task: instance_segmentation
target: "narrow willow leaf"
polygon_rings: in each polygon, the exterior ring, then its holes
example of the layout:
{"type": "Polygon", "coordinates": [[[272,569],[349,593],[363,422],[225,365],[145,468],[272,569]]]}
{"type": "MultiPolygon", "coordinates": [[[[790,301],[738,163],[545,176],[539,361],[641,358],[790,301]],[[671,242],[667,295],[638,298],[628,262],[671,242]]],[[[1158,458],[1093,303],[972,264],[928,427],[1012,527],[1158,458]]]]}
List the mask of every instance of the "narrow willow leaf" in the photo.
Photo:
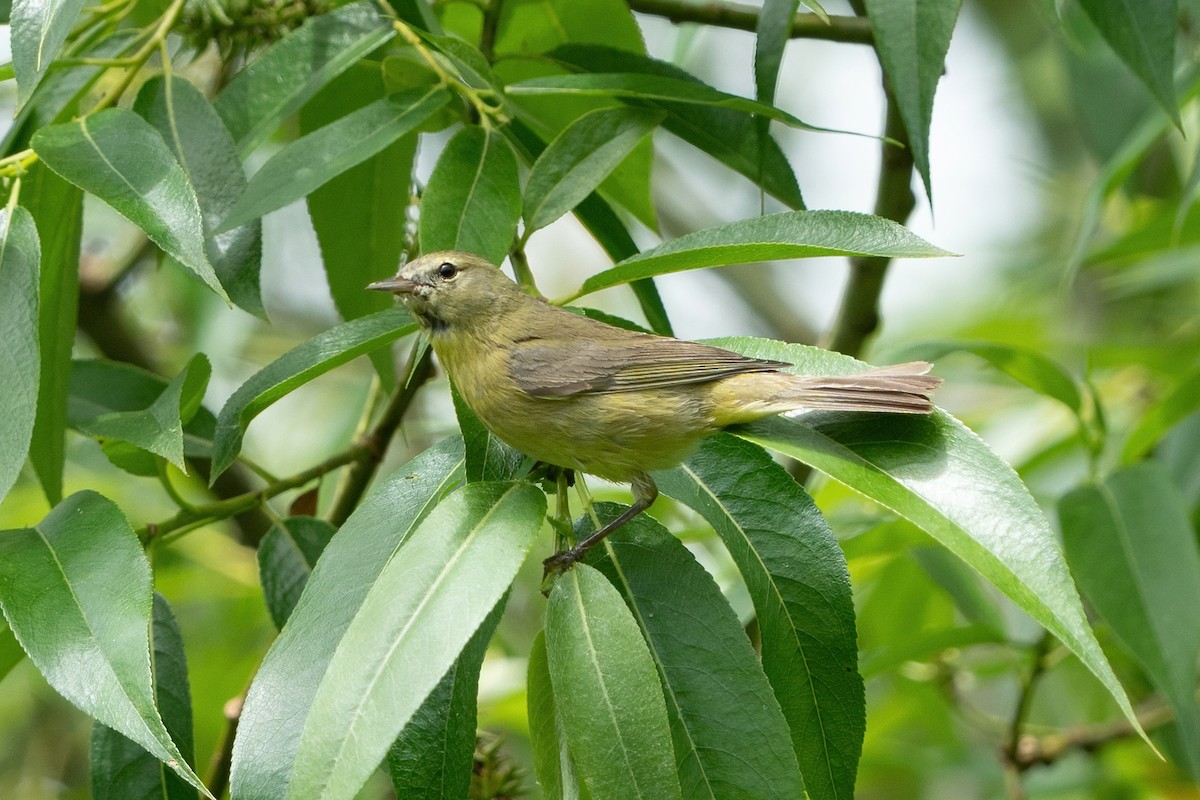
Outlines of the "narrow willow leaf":
{"type": "Polygon", "coordinates": [[[944,63],[962,0],[864,0],[874,35],[875,47],[908,135],[913,160],[923,179],[927,196],[932,197],[929,157],[929,133],[936,87],[944,71],[944,63]]]}
{"type": "Polygon", "coordinates": [[[486,427],[466,404],[457,390],[452,387],[453,403],[465,446],[466,477],[468,482],[513,480],[518,478],[528,470],[522,468],[529,461],[525,455],[498,438],[486,427]]]}
{"type": "Polygon", "coordinates": [[[358,356],[383,346],[416,330],[416,325],[402,307],[396,307],[334,327],[297,346],[259,371],[233,393],[218,416],[211,473],[213,479],[226,470],[237,456],[245,430],[254,417],[277,400],[305,383],[358,356]]]}
{"type": "MultiPolygon", "coordinates": [[[[793,209],[804,208],[804,202],[792,168],[777,142],[768,134],[761,133],[756,116],[732,109],[695,104],[645,101],[668,112],[664,128],[749,179],[793,209]]],[[[703,87],[690,73],[671,64],[606,47],[591,45],[569,45],[555,49],[549,56],[568,68],[593,73],[636,73],[694,82],[703,87]]],[[[641,102],[626,97],[625,102],[634,103],[641,102]]]]}
{"type": "Polygon", "coordinates": [[[480,672],[485,655],[507,603],[506,595],[496,605],[471,638],[457,659],[413,716],[388,751],[387,766],[397,798],[408,800],[439,800],[469,796],[477,738],[477,697],[480,672]]]}
{"type": "Polygon", "coordinates": [[[1174,87],[1175,45],[1179,16],[1177,0],[1146,0],[1140,3],[1130,3],[1123,0],[1080,0],[1080,4],[1112,48],[1131,70],[1148,88],[1177,126],[1180,126],[1179,109],[1174,87]]]}
{"type": "Polygon", "coordinates": [[[62,480],[65,457],[65,437],[71,357],[76,331],[79,285],[79,263],[83,210],[83,192],[41,164],[34,164],[22,180],[21,198],[37,223],[41,240],[45,243],[40,258],[38,339],[41,365],[36,418],[32,435],[30,458],[50,505],[55,505],[62,499],[62,480]]]}
{"type": "Polygon", "coordinates": [[[1170,429],[1200,408],[1200,368],[1196,368],[1184,375],[1177,386],[1164,397],[1148,409],[1131,432],[1122,450],[1122,461],[1127,464],[1134,463],[1159,442],[1170,429]]]}
{"type": "Polygon", "coordinates": [[[512,245],[521,209],[521,198],[516,158],[508,144],[498,133],[475,126],[469,126],[459,131],[445,148],[430,178],[422,198],[419,230],[422,249],[426,252],[457,249],[477,254],[498,265],[503,261],[512,245]]]}
{"type": "Polygon", "coordinates": [[[662,112],[630,108],[596,110],[584,115],[562,132],[546,149],[532,168],[525,190],[524,211],[527,233],[546,226],[572,209],[594,191],[611,172],[654,128],[666,115],[662,112]]]}
{"type": "Polygon", "coordinates": [[[260,578],[267,607],[277,628],[281,629],[294,608],[319,557],[336,532],[336,528],[324,520],[312,517],[291,517],[272,526],[260,543],[257,552],[260,578]]]}
{"type": "Polygon", "coordinates": [[[1082,396],[1079,383],[1062,365],[1034,350],[1018,346],[985,342],[930,341],[914,344],[889,354],[889,360],[898,363],[913,360],[936,361],[954,352],[965,352],[982,359],[1020,383],[1038,393],[1060,402],[1076,414],[1082,412],[1082,396]]]}
{"type": "MultiPolygon", "coordinates": [[[[605,546],[594,548],[587,562],[598,568],[621,593],[644,635],[663,684],[682,793],[690,800],[745,800],[806,796],[787,721],[738,618],[712,578],[681,543],[651,517],[642,514],[605,539],[605,546]]],[[[602,523],[616,517],[623,507],[605,503],[597,507],[602,523]]],[[[577,538],[593,530],[586,518],[577,529],[577,538]]]]}
{"type": "MultiPolygon", "coordinates": [[[[90,756],[92,800],[137,800],[153,798],[164,800],[197,800],[197,790],[172,771],[168,770],[142,747],[119,733],[97,722],[93,724],[90,756]]],[[[155,592],[150,631],[151,662],[153,670],[155,699],[167,730],[189,764],[193,764],[193,741],[191,699],[182,637],[178,624],[165,599],[155,592]]]]}
{"type": "Polygon", "coordinates": [[[839,211],[793,211],[742,220],[688,234],[624,260],[613,268],[591,276],[569,300],[634,280],[677,271],[758,261],[837,255],[866,255],[899,258],[925,258],[952,255],[926,242],[895,222],[871,215],[839,211]]]}
{"type": "Polygon", "coordinates": [[[298,744],[287,796],[292,800],[351,800],[385,756],[388,748],[456,659],[495,604],[505,594],[543,522],[546,497],[530,484],[478,483],[467,485],[442,502],[405,542],[397,556],[385,564],[344,633],[316,690],[298,744]]]}
{"type": "Polygon", "coordinates": [[[217,97],[215,107],[235,140],[242,156],[247,155],[268,138],[284,121],[327,83],[358,60],[394,36],[394,30],[371,3],[360,0],[325,14],[309,17],[303,25],[270,47],[250,65],[238,73],[217,97]]]}
{"type": "Polygon", "coordinates": [[[551,591],[547,610],[545,639],[552,686],[570,753],[590,796],[596,800],[624,800],[640,797],[668,800],[681,798],[662,688],[647,646],[635,621],[616,589],[595,568],[579,563],[558,577],[551,591]]]}
{"type": "Polygon", "coordinates": [[[1175,710],[1174,726],[1182,744],[1185,761],[1180,765],[1200,781],[1200,708],[1196,701],[1197,657],[1200,653],[1200,628],[1193,623],[1196,608],[1200,608],[1200,551],[1182,499],[1164,468],[1151,462],[1114,472],[1102,485],[1081,487],[1061,499],[1059,509],[1066,552],[1085,595],[1175,710]]]}
{"type": "Polygon", "coordinates": [[[39,272],[40,250],[37,228],[33,218],[25,208],[11,207],[0,211],[0,335],[4,342],[0,355],[0,408],[5,408],[5,423],[0,426],[0,501],[4,498],[17,479],[28,454],[36,419],[41,365],[39,350],[39,272]]]}
{"type": "Polygon", "coordinates": [[[450,439],[429,449],[376,484],[325,549],[279,637],[273,643],[248,692],[234,747],[231,778],[232,796],[249,800],[285,797],[300,735],[318,686],[327,671],[334,652],[386,564],[395,559],[404,541],[463,475],[462,440],[450,439]]]}
{"type": "Polygon", "coordinates": [[[544,631],[539,631],[533,643],[529,657],[527,673],[527,715],[534,770],[543,797],[547,800],[575,800],[580,797],[581,788],[578,784],[562,730],[561,721],[555,702],[549,669],[544,631]]]}
{"type": "MultiPolygon", "coordinates": [[[[1143,733],[1125,692],[1105,658],[1088,623],[1063,556],[1043,514],[1013,470],[988,449],[979,438],[951,416],[939,411],[927,416],[811,412],[794,418],[774,417],[734,430],[737,435],[801,460],[912,521],[959,556],[1065,644],[1104,685],[1139,734],[1143,733]]],[[[861,371],[863,365],[848,357],[804,346],[743,338],[712,342],[748,356],[788,361],[799,374],[846,374],[861,371]]]]}
{"type": "Polygon", "coordinates": [[[0,601],[18,639],[49,684],[88,715],[131,739],[211,798],[171,738],[156,707],[152,682],[148,640],[152,601],[150,566],[134,532],[116,505],[94,492],[81,492],[64,499],[37,527],[0,532],[0,601]]]}
{"type": "Polygon", "coordinates": [[[450,100],[449,92],[437,86],[393,94],[376,101],[292,142],[277,153],[251,178],[245,191],[218,227],[218,232],[234,228],[304,197],[331,179],[379,152],[416,128],[450,100]]]}
{"type": "Polygon", "coordinates": [[[198,200],[187,175],[159,133],[138,115],[123,109],[111,108],[72,122],[41,129],[32,137],[32,146],[45,164],[66,179],[103,200],[141,229],[166,253],[192,272],[224,299],[228,299],[206,255],[202,219],[198,200]]]}
{"type": "Polygon", "coordinates": [[[86,4],[85,0],[17,0],[11,14],[11,44],[14,72],[18,88],[18,106],[23,106],[30,97],[66,40],[80,13],[86,4]]]}
{"type": "Polygon", "coordinates": [[[773,104],[775,96],[776,87],[786,45],[790,37],[793,19],[798,5],[798,0],[764,0],[763,7],[757,21],[754,66],[757,100],[767,104],[773,104]]]}
{"type": "Polygon", "coordinates": [[[183,428],[186,408],[193,403],[198,406],[198,397],[202,396],[212,369],[203,353],[196,355],[149,406],[140,410],[110,412],[76,422],[76,428],[98,439],[122,441],[164,458],[186,473],[183,428]],[[185,389],[190,383],[190,389],[185,397],[185,389]]]}
{"type": "Polygon", "coordinates": [[[762,667],[789,724],[791,739],[811,798],[851,798],[865,727],[864,685],[858,673],[855,614],[845,559],[829,527],[806,492],[762,448],[725,434],[706,439],[699,452],[678,468],[654,474],[661,491],[700,512],[720,536],[741,573],[754,604],[761,637],[762,667]]]}
{"type": "Polygon", "coordinates": [[[260,317],[265,316],[260,290],[262,243],[261,221],[251,221],[234,229],[215,234],[209,234],[228,213],[246,187],[245,174],[232,137],[206,97],[190,81],[174,76],[152,78],[141,88],[133,109],[158,130],[188,176],[196,192],[206,234],[205,251],[221,283],[238,306],[260,317]]]}

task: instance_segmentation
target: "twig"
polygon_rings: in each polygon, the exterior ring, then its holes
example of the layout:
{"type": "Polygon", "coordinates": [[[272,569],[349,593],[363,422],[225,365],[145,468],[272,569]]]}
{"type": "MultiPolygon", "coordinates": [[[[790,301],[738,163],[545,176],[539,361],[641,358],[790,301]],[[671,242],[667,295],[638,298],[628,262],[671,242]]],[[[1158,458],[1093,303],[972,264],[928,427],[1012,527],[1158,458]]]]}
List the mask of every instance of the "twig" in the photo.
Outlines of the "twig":
{"type": "MultiPolygon", "coordinates": [[[[891,257],[858,257],[851,260],[850,278],[834,325],[822,346],[853,356],[861,354],[866,340],[879,326],[879,300],[891,257]]],[[[915,205],[915,197],[911,187],[913,163],[908,137],[893,94],[885,80],[886,108],[885,140],[881,145],[882,159],[874,214],[904,224],[915,205]],[[886,140],[898,142],[901,147],[886,140]]]]}
{"type": "MultiPolygon", "coordinates": [[[[690,3],[679,0],[628,0],[629,8],[634,11],[667,18],[674,22],[692,22],[753,32],[756,31],[760,9],[735,3],[719,2],[690,3]]],[[[869,20],[863,17],[831,16],[828,25],[812,13],[798,13],[794,17],[790,34],[791,38],[808,38],[848,43],[873,44],[873,34],[869,20]]]]}
{"type": "Polygon", "coordinates": [[[227,701],[224,706],[223,711],[226,723],[221,739],[210,763],[209,776],[205,783],[215,798],[222,798],[228,787],[230,775],[233,748],[238,725],[247,693],[242,694],[227,701]]]}
{"type": "MultiPolygon", "coordinates": [[[[1016,771],[1023,772],[1035,766],[1052,764],[1074,750],[1093,752],[1110,743],[1134,737],[1138,735],[1129,721],[1123,718],[1112,722],[1068,729],[1060,733],[1041,735],[1022,735],[1011,755],[1011,764],[1016,771]]],[[[1143,729],[1148,732],[1171,723],[1174,719],[1173,709],[1166,705],[1158,705],[1139,712],[1136,717],[1143,729]]]]}
{"type": "Polygon", "coordinates": [[[1018,699],[1009,728],[1004,749],[1005,783],[1010,800],[1024,800],[1026,795],[1020,777],[1021,770],[1016,766],[1018,749],[1022,738],[1022,732],[1036,687],[1046,667],[1046,654],[1051,644],[1051,635],[1047,632],[1043,632],[1033,649],[1033,662],[1029,672],[1022,683],[1018,699]]]}

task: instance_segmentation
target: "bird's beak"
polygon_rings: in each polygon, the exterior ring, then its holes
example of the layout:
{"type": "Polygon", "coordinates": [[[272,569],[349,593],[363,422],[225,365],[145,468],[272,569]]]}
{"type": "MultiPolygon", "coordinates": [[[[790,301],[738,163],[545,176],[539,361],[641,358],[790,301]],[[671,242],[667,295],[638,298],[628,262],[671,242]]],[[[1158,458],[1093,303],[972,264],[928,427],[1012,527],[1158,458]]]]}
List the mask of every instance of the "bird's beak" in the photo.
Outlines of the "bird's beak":
{"type": "Polygon", "coordinates": [[[389,292],[395,294],[412,294],[415,292],[417,285],[413,280],[399,276],[371,283],[366,288],[370,290],[389,292]]]}

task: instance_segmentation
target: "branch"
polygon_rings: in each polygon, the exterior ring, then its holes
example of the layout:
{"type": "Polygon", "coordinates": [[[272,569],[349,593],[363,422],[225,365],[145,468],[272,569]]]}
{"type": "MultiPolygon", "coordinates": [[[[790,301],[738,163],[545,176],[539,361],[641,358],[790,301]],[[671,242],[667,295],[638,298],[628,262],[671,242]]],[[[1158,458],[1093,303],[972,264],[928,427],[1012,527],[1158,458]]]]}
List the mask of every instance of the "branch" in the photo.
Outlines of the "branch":
{"type": "MultiPolygon", "coordinates": [[[[879,299],[891,259],[886,257],[858,257],[852,259],[850,277],[835,323],[822,346],[853,356],[861,354],[866,340],[879,326],[879,299]]],[[[874,214],[904,224],[915,205],[912,183],[913,161],[908,137],[893,94],[885,80],[886,108],[885,138],[881,144],[881,166],[874,214]]]]}
{"type": "MultiPolygon", "coordinates": [[[[735,3],[721,2],[690,3],[685,0],[628,0],[629,9],[637,12],[664,17],[674,22],[691,22],[752,32],[757,30],[760,8],[735,3]]],[[[830,16],[828,25],[811,13],[797,13],[793,20],[790,37],[816,39],[848,43],[873,44],[873,35],[870,23],[866,18],[846,16],[830,16]]]]}
{"type": "MultiPolygon", "coordinates": [[[[1024,772],[1034,766],[1051,764],[1074,750],[1093,752],[1112,742],[1134,737],[1138,735],[1129,721],[1124,718],[1107,723],[1068,729],[1060,733],[1043,735],[1022,735],[1018,741],[1014,753],[1012,763],[1016,770],[1024,772]]],[[[1159,705],[1139,712],[1136,716],[1143,729],[1148,732],[1162,727],[1174,721],[1174,711],[1167,705],[1159,705]]]]}
{"type": "Polygon", "coordinates": [[[246,696],[246,692],[227,701],[223,708],[223,714],[226,720],[226,725],[220,741],[211,761],[208,779],[205,783],[215,798],[223,797],[229,784],[233,748],[237,729],[246,696]]]}

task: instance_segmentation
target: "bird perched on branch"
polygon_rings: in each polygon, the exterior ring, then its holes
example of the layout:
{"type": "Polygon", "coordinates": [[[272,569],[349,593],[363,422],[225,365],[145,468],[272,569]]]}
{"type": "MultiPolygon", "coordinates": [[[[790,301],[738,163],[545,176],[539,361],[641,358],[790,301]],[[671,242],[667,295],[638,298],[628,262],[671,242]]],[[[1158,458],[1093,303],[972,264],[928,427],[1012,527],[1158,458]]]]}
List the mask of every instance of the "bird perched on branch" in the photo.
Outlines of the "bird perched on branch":
{"type": "Polygon", "coordinates": [[[495,435],[517,449],[548,464],[632,485],[634,505],[594,534],[546,560],[547,571],[567,567],[601,539],[650,506],[659,493],[649,472],[678,465],[697,449],[701,440],[727,426],[801,408],[927,415],[933,408],[929,396],[941,380],[927,375],[931,364],[914,362],[844,376],[812,377],[783,373],[789,363],[752,358],[704,344],[622,329],[551,305],[526,293],[489,261],[462,251],[431,252],[405,265],[394,278],[371,284],[369,288],[400,295],[415,319],[428,331],[432,347],[467,405],[495,435]]]}

